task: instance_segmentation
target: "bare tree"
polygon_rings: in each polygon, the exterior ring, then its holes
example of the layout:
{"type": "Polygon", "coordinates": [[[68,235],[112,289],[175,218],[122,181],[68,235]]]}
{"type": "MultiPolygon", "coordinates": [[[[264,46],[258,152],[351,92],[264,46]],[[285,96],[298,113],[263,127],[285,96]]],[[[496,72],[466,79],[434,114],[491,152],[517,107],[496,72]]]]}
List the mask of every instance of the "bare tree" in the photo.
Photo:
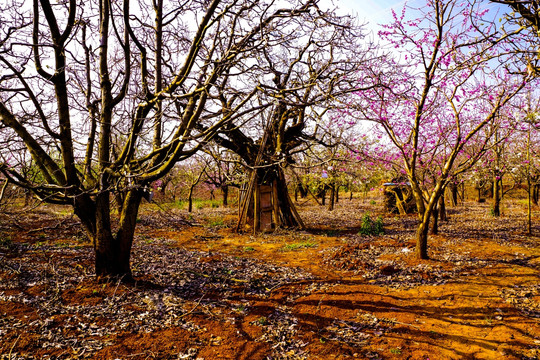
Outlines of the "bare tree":
{"type": "MultiPolygon", "coordinates": [[[[313,12],[305,12],[300,16],[290,20],[282,30],[287,36],[269,33],[266,40],[270,46],[265,47],[254,63],[249,65],[257,70],[255,81],[259,81],[261,90],[253,101],[253,107],[261,109],[257,115],[251,113],[225,125],[214,139],[218,144],[238,154],[247,168],[255,172],[258,185],[272,185],[278,189],[276,202],[280,205],[275,220],[278,225],[286,227],[296,227],[301,225],[301,221],[295,213],[294,206],[288,194],[284,168],[294,162],[294,154],[305,150],[315,144],[323,142],[327,131],[321,124],[321,120],[330,116],[329,110],[347,106],[348,96],[354,91],[379,85],[377,75],[369,72],[375,68],[376,47],[367,40],[361,27],[351,17],[335,15],[334,11],[317,9],[313,12]],[[364,80],[359,87],[358,77],[364,80]]],[[[335,121],[333,126],[340,126],[335,121]]]]}
{"type": "Polygon", "coordinates": [[[270,1],[227,0],[166,2],[92,0],[84,3],[73,0],[66,2],[7,0],[0,5],[6,25],[0,30],[0,62],[3,75],[0,79],[0,135],[7,145],[0,150],[4,160],[0,168],[10,182],[31,190],[44,201],[72,205],[94,246],[96,274],[101,277],[131,278],[130,257],[138,210],[144,192],[150,183],[164,176],[176,163],[193,155],[223,127],[230,129],[232,121],[264,107],[248,107],[261,89],[257,81],[246,83],[243,79],[255,70],[259,55],[268,51],[270,36],[292,41],[291,35],[285,31],[290,21],[316,10],[316,1],[306,0],[291,1],[282,9],[270,1]],[[40,178],[29,178],[20,171],[24,165],[9,155],[15,152],[28,152],[40,174],[40,178]],[[118,220],[111,216],[111,199],[114,194],[121,202],[118,220]]]}

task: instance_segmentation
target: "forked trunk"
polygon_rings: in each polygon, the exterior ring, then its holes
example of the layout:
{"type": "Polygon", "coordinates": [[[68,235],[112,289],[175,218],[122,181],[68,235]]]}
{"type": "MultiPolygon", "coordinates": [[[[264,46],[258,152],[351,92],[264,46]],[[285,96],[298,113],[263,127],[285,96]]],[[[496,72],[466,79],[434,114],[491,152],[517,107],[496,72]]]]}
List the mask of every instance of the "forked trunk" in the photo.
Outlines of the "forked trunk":
{"type": "Polygon", "coordinates": [[[97,277],[102,280],[107,279],[120,279],[124,281],[132,281],[132,275],[130,265],[130,258],[139,206],[142,198],[142,192],[138,190],[130,190],[125,197],[123,206],[119,217],[118,232],[113,235],[110,219],[110,214],[109,193],[105,192],[97,196],[95,204],[88,199],[77,199],[75,206],[75,213],[81,220],[89,236],[93,242],[95,253],[95,272],[97,277]]]}

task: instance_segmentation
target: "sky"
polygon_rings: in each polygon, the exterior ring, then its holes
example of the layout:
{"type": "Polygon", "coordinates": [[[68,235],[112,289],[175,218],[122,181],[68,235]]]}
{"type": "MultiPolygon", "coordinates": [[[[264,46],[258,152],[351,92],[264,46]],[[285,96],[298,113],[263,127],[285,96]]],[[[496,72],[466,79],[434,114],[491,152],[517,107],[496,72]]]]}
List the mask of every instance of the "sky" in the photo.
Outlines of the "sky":
{"type": "MultiPolygon", "coordinates": [[[[378,24],[390,22],[392,18],[391,11],[393,8],[396,12],[400,12],[406,1],[404,0],[327,0],[333,3],[340,11],[354,15],[363,23],[367,23],[371,29],[375,29],[378,24]]],[[[422,2],[422,0],[408,0],[407,4],[422,2]]]]}
{"type": "Polygon", "coordinates": [[[334,0],[335,5],[342,10],[352,13],[353,15],[357,15],[360,20],[363,21],[375,24],[384,23],[391,20],[391,9],[397,10],[401,10],[406,0],[334,0]]]}
{"type": "Polygon", "coordinates": [[[378,30],[380,30],[379,24],[384,24],[392,21],[392,14],[391,10],[393,9],[399,14],[406,2],[409,6],[421,7],[425,0],[322,0],[322,3],[331,8],[338,8],[338,13],[354,15],[358,19],[361,24],[365,24],[367,30],[376,35],[378,30]]]}
{"type": "MultiPolygon", "coordinates": [[[[366,23],[368,28],[376,33],[379,28],[379,24],[389,23],[392,19],[392,14],[391,10],[394,9],[396,13],[400,13],[405,4],[414,8],[420,8],[425,4],[426,0],[322,0],[330,4],[332,4],[344,13],[355,15],[359,19],[361,23],[366,23]]],[[[504,6],[487,2],[484,5],[490,8],[490,13],[498,17],[508,9],[504,6]]]]}

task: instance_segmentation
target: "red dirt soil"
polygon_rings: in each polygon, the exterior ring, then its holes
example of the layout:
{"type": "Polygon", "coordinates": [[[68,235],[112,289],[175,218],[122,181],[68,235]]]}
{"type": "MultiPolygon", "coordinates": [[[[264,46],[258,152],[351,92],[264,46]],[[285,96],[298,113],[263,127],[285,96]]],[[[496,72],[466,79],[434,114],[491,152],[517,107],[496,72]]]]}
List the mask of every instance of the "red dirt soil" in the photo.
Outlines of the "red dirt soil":
{"type": "Polygon", "coordinates": [[[80,231],[77,220],[64,208],[45,206],[31,212],[3,215],[0,231],[0,359],[90,358],[95,359],[471,359],[540,359],[540,238],[525,235],[525,206],[517,200],[508,201],[501,218],[490,217],[488,204],[467,203],[449,210],[449,220],[441,224],[440,235],[429,236],[429,260],[416,260],[414,253],[415,216],[385,215],[379,205],[358,199],[340,201],[333,213],[310,203],[300,204],[299,211],[309,228],[304,231],[278,229],[274,234],[234,234],[235,208],[201,209],[191,215],[178,209],[145,205],[140,217],[132,263],[136,284],[98,283],[92,274],[92,248],[80,231]],[[359,236],[358,232],[362,216],[369,212],[372,216],[383,215],[386,234],[379,236],[359,236]]]}

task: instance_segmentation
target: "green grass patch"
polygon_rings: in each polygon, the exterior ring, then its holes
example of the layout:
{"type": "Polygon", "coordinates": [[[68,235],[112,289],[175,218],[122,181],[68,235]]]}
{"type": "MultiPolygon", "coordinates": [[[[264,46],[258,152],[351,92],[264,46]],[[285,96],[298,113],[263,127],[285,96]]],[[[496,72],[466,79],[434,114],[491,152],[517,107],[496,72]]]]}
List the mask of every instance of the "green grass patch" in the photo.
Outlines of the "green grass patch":
{"type": "Polygon", "coordinates": [[[318,243],[310,241],[306,241],[304,242],[295,243],[284,245],[281,249],[281,251],[296,251],[301,249],[312,248],[316,247],[318,243]]]}
{"type": "Polygon", "coordinates": [[[212,218],[208,219],[207,224],[209,227],[213,227],[224,226],[225,224],[225,223],[224,219],[219,217],[214,217],[216,218],[212,218]]]}
{"type": "Polygon", "coordinates": [[[268,325],[269,322],[267,317],[263,316],[262,316],[256,320],[259,325],[262,326],[268,325]]]}
{"type": "MultiPolygon", "coordinates": [[[[197,209],[200,210],[206,208],[219,208],[221,204],[220,200],[215,199],[211,200],[193,199],[192,204],[193,209],[197,209]]],[[[175,201],[175,203],[176,208],[184,209],[188,209],[189,202],[186,200],[179,200],[175,201]]]]}

